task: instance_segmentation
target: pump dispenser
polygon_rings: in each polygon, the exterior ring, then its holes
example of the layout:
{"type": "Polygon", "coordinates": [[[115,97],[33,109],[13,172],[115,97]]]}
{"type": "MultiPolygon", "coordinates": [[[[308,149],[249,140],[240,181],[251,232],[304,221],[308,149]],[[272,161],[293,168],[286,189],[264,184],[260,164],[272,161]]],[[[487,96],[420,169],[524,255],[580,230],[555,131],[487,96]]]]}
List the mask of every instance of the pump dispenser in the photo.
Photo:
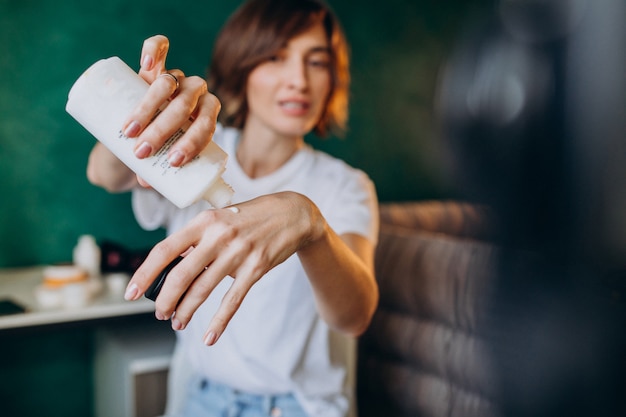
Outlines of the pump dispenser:
{"type": "Polygon", "coordinates": [[[65,110],[132,170],[146,181],[156,190],[179,208],[184,208],[202,199],[207,200],[214,208],[220,208],[229,204],[234,190],[220,178],[225,170],[227,155],[220,147],[211,141],[207,147],[191,161],[180,167],[172,167],[167,160],[168,149],[186,132],[190,122],[173,134],[153,156],[141,160],[134,155],[135,139],[126,137],[121,130],[126,118],[142,99],[149,87],[148,83],[144,80],[118,57],[112,57],[96,62],[81,75],[70,90],[65,110]]]}

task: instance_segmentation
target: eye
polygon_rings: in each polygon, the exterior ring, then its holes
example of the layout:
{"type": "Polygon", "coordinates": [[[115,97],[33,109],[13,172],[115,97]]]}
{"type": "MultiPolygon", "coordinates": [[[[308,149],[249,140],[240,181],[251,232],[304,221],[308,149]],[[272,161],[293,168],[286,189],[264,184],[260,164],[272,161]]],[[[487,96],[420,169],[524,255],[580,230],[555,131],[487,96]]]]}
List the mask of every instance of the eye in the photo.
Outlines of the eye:
{"type": "Polygon", "coordinates": [[[286,59],[286,55],[284,51],[276,51],[278,52],[272,54],[269,56],[268,57],[266,61],[269,62],[274,62],[279,63],[277,62],[282,62],[286,59]]]}
{"type": "Polygon", "coordinates": [[[326,69],[330,67],[330,57],[325,53],[318,53],[310,56],[307,61],[307,64],[313,67],[322,69],[326,69]]]}
{"type": "Polygon", "coordinates": [[[308,64],[316,68],[321,68],[326,69],[324,68],[329,68],[330,64],[331,63],[327,60],[317,59],[311,59],[308,64]]]}

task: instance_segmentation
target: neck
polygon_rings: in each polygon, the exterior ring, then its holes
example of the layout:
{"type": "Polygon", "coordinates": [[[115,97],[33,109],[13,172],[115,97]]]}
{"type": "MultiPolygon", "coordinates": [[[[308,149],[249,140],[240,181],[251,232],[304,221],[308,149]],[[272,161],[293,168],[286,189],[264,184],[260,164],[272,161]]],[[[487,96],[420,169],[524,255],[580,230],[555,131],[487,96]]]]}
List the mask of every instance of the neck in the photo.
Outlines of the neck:
{"type": "Polygon", "coordinates": [[[304,146],[304,138],[301,136],[282,136],[261,128],[255,128],[246,124],[242,132],[241,139],[236,152],[237,161],[245,173],[251,178],[258,178],[272,173],[277,170],[282,166],[298,151],[304,146]]]}

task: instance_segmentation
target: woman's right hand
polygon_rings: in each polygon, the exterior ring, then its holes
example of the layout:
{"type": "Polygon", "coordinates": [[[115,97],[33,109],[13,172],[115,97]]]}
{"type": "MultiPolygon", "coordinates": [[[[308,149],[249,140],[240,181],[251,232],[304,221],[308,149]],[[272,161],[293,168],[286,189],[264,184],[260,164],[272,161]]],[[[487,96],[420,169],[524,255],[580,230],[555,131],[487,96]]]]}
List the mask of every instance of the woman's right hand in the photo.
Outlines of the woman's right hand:
{"type": "Polygon", "coordinates": [[[190,120],[191,124],[184,135],[172,146],[168,153],[168,161],[173,166],[180,166],[191,160],[208,145],[214,133],[221,105],[215,96],[208,92],[206,81],[198,76],[186,77],[180,69],[167,70],[165,64],[170,42],[165,36],[157,35],[145,40],[142,48],[140,76],[151,85],[146,95],[138,106],[128,117],[123,127],[124,133],[129,137],[136,138],[135,154],[139,158],[149,157],[162,147],[169,137],[190,120]],[[153,120],[154,114],[166,103],[165,109],[153,120]],[[174,75],[178,80],[178,86],[172,77],[163,75],[167,73],[174,75]]]}

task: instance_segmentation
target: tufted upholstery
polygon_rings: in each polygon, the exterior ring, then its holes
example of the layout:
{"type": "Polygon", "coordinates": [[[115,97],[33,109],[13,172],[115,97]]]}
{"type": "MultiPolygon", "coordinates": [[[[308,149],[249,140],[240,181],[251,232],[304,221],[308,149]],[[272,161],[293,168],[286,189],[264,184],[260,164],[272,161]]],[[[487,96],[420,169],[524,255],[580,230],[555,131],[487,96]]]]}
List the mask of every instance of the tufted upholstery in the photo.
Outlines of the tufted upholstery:
{"type": "Polygon", "coordinates": [[[460,202],[434,202],[386,203],[380,206],[381,224],[380,239],[376,254],[376,271],[380,289],[380,304],[369,329],[359,340],[357,403],[360,417],[497,417],[497,407],[491,399],[495,396],[495,383],[491,377],[489,353],[481,336],[486,328],[486,308],[490,292],[490,281],[494,266],[497,247],[490,242],[494,232],[489,227],[489,212],[483,208],[460,202]]]}

